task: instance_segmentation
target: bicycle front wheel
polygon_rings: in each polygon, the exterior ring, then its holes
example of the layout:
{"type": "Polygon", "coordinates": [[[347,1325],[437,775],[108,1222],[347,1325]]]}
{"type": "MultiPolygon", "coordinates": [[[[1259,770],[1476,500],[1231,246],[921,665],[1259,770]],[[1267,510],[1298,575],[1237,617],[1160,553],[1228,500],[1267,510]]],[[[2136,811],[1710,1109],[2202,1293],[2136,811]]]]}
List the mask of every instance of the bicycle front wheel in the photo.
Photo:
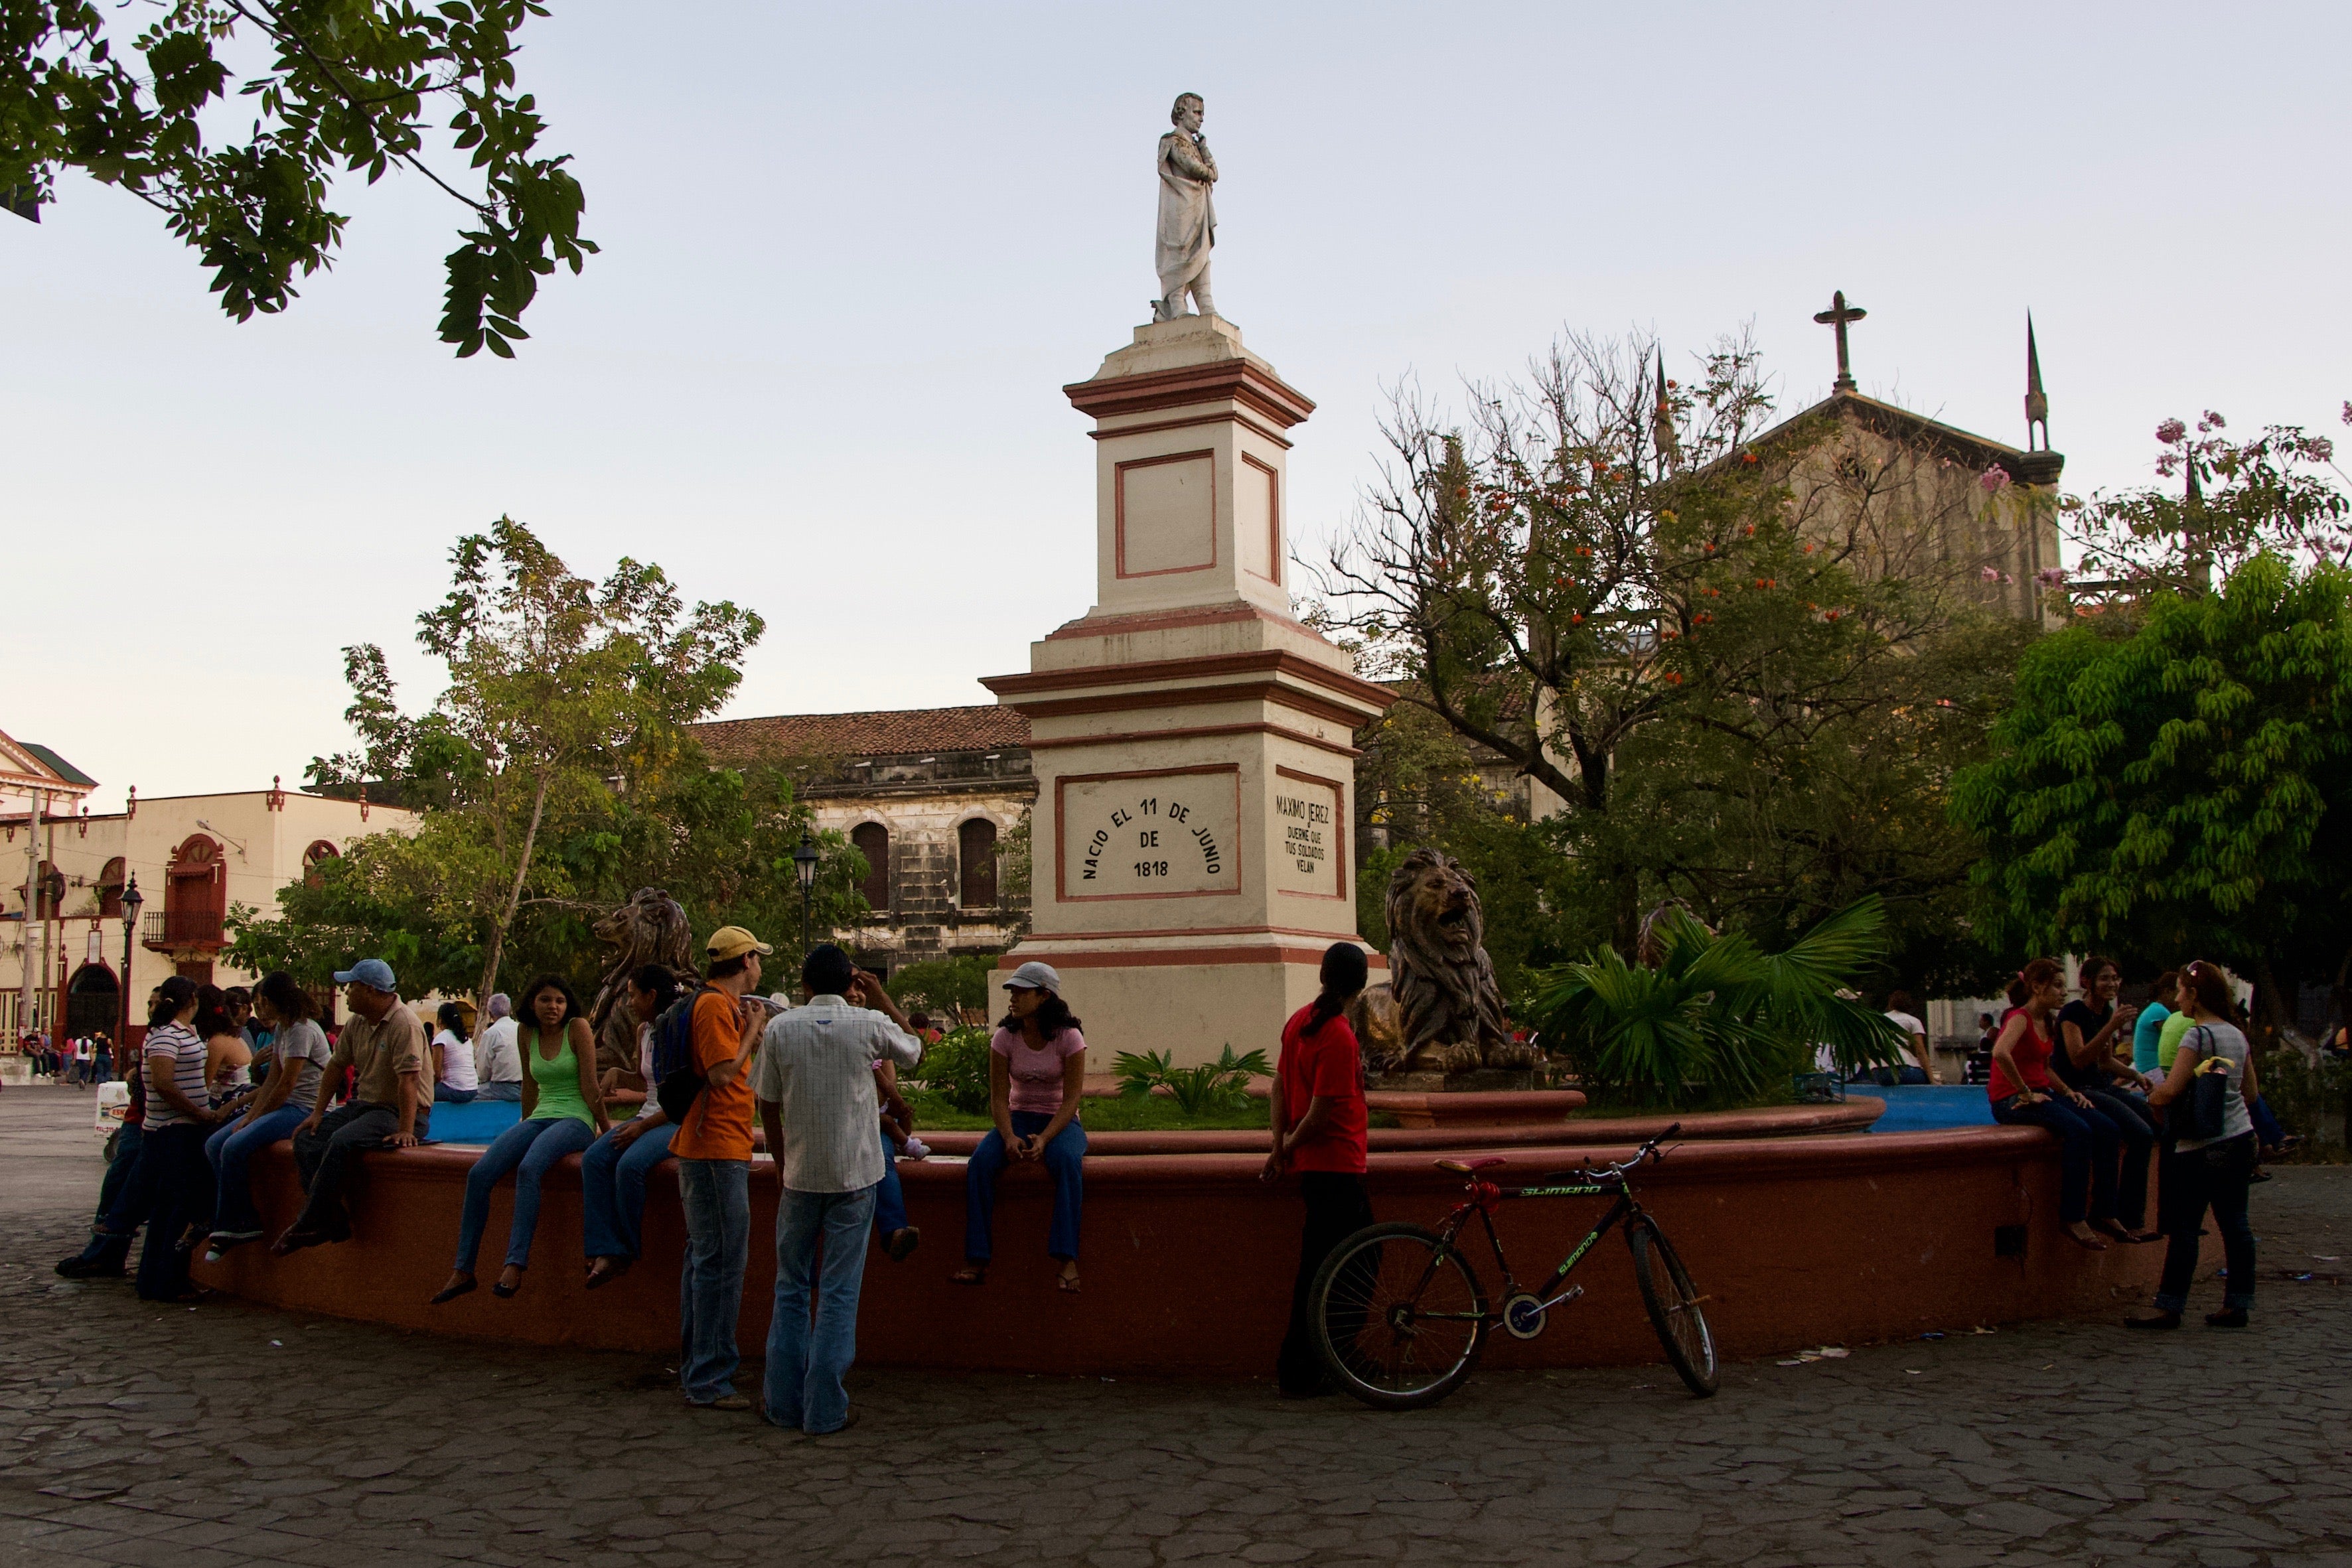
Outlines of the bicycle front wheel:
{"type": "Polygon", "coordinates": [[[1486,1302],[1477,1278],[1457,1251],[1433,1232],[1402,1222],[1369,1226],[1347,1239],[1328,1257],[1312,1287],[1310,1301],[1317,1345],[1329,1375],[1344,1390],[1366,1405],[1387,1409],[1420,1408],[1441,1401],[1465,1379],[1476,1363],[1488,1322],[1486,1302]]]}
{"type": "Polygon", "coordinates": [[[1717,1366],[1715,1343],[1700,1306],[1701,1299],[1676,1254],[1654,1221],[1643,1214],[1630,1223],[1627,1232],[1636,1277],[1651,1322],[1670,1363],[1695,1396],[1708,1396],[1717,1390],[1717,1366]]]}

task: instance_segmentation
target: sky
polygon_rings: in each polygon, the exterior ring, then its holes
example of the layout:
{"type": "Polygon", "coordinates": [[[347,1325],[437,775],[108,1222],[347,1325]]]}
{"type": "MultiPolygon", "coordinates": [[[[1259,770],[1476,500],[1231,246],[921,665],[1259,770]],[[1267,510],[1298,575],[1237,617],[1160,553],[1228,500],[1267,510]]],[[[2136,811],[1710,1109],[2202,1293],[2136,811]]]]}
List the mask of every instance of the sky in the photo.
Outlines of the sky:
{"type": "Polygon", "coordinates": [[[266,787],[347,744],[341,648],[382,643],[414,708],[440,689],[415,619],[445,591],[452,542],[510,514],[592,577],[624,555],[659,562],[689,599],[734,599],[768,620],[726,716],[988,702],[978,677],[1027,668],[1027,645],[1092,601],[1093,446],[1061,391],[1129,340],[1150,298],[1155,146],[1178,90],[1200,91],[1221,171],[1215,299],[1252,348],[1319,405],[1290,455],[1294,549],[1311,562],[1372,478],[1384,397],[1407,377],[1435,396],[1518,371],[1563,329],[1658,334],[1673,365],[1750,326],[1785,409],[1822,396],[1835,371],[1829,331],[1811,320],[1839,287],[1870,313],[1852,332],[1862,390],[2021,445],[2024,319],[2032,312],[2068,490],[2150,484],[2158,422],[2218,408],[2239,431],[2274,422],[2332,429],[2352,383],[2344,287],[2352,6],[1985,4],[1967,7],[1757,5],[804,5],[557,0],[522,30],[520,71],[589,194],[584,229],[603,253],[542,287],[518,361],[455,360],[434,334],[457,206],[415,177],[338,188],[346,247],[285,315],[236,325],[215,309],[197,259],[136,199],[69,174],[38,226],[0,214],[0,730],[52,747],[102,782],[93,801],[266,787]]]}

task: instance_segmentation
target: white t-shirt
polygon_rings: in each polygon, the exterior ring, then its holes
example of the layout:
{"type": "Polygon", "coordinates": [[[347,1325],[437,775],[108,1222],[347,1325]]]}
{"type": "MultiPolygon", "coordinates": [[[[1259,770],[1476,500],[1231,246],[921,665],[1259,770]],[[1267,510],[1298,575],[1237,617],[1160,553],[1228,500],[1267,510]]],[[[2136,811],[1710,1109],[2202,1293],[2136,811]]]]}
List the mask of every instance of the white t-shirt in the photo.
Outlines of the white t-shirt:
{"type": "Polygon", "coordinates": [[[436,1035],[433,1044],[441,1051],[442,1065],[438,1082],[457,1092],[478,1089],[472,1044],[452,1030],[444,1030],[436,1035]]]}
{"type": "Polygon", "coordinates": [[[522,1077],[521,1063],[518,1043],[519,1025],[511,1015],[491,1023],[478,1039],[476,1061],[477,1084],[505,1082],[520,1083],[522,1077]]]}
{"type": "Polygon", "coordinates": [[[639,1025],[638,1036],[640,1054],[639,1073],[645,1083],[646,1097],[633,1120],[640,1120],[661,1113],[661,1108],[654,1091],[654,1068],[656,1032],[653,1026],[648,1023],[639,1025]]]}
{"type": "Polygon", "coordinates": [[[1922,1021],[1915,1016],[1905,1012],[1890,1009],[1884,1015],[1906,1032],[1906,1036],[1924,1037],[1927,1031],[1922,1021]]]}

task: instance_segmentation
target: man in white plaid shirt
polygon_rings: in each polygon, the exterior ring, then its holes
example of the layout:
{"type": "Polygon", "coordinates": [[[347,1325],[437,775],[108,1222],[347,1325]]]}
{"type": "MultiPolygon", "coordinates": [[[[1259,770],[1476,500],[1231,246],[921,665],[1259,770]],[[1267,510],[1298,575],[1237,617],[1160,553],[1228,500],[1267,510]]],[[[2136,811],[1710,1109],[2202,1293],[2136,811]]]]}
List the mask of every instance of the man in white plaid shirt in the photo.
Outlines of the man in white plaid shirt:
{"type": "Polygon", "coordinates": [[[765,1026],[751,1084],[770,1155],[778,1164],[782,1188],[778,1207],[776,1283],[764,1384],[766,1418],[816,1437],[842,1430],[854,1421],[842,1379],[854,1360],[856,1319],[876,1194],[885,1171],[874,1063],[887,1059],[908,1069],[919,1063],[923,1049],[899,1009],[872,977],[858,971],[843,949],[827,943],[811,950],[802,970],[808,1005],[778,1015],[765,1026]],[[817,1308],[813,1326],[809,1308],[813,1277],[817,1308]],[[822,1275],[814,1269],[820,1238],[823,1242],[822,1275]]]}

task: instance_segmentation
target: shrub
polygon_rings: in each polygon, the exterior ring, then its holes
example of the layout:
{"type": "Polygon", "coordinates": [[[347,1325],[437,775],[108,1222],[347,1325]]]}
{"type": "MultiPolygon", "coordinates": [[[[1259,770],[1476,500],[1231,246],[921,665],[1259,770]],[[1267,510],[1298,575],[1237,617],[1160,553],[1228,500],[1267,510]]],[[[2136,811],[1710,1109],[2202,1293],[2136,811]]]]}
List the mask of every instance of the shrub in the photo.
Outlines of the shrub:
{"type": "Polygon", "coordinates": [[[971,1114],[986,1113],[990,1107],[990,1041],[992,1030],[980,1025],[955,1029],[929,1048],[919,1069],[923,1083],[958,1110],[971,1114]]]}
{"type": "Polygon", "coordinates": [[[2257,1062],[2257,1083],[2261,1095],[2287,1131],[2304,1137],[2315,1154],[2337,1150],[2352,1143],[2352,1061],[2325,1058],[2315,1065],[2294,1049],[2278,1049],[2263,1053],[2257,1062]],[[2327,1140],[2324,1117],[2342,1117],[2336,1130],[2336,1141],[2327,1140]]]}
{"type": "Polygon", "coordinates": [[[1258,1049],[1237,1058],[1228,1042],[1216,1061],[1180,1071],[1172,1066],[1172,1052],[1120,1053],[1114,1061],[1123,1096],[1146,1096],[1157,1087],[1167,1086],[1181,1111],[1188,1116],[1236,1110],[1246,1103],[1249,1079],[1270,1071],[1265,1053],[1258,1049]]]}
{"type": "Polygon", "coordinates": [[[1536,973],[1531,1009],[1544,1048],[1565,1058],[1585,1085],[1604,1096],[1672,1105],[1702,1099],[1753,1100],[1792,1071],[1808,1070],[1817,1044],[1828,1044],[1842,1069],[1894,1061],[1902,1039],[1896,1026],[1853,995],[1855,983],[1883,953],[1883,912],[1874,895],[1828,917],[1781,954],[1765,954],[1745,937],[1713,934],[1685,910],[1665,911],[1652,927],[1658,949],[1654,965],[1632,964],[1605,944],[1587,961],[1536,973]]]}

